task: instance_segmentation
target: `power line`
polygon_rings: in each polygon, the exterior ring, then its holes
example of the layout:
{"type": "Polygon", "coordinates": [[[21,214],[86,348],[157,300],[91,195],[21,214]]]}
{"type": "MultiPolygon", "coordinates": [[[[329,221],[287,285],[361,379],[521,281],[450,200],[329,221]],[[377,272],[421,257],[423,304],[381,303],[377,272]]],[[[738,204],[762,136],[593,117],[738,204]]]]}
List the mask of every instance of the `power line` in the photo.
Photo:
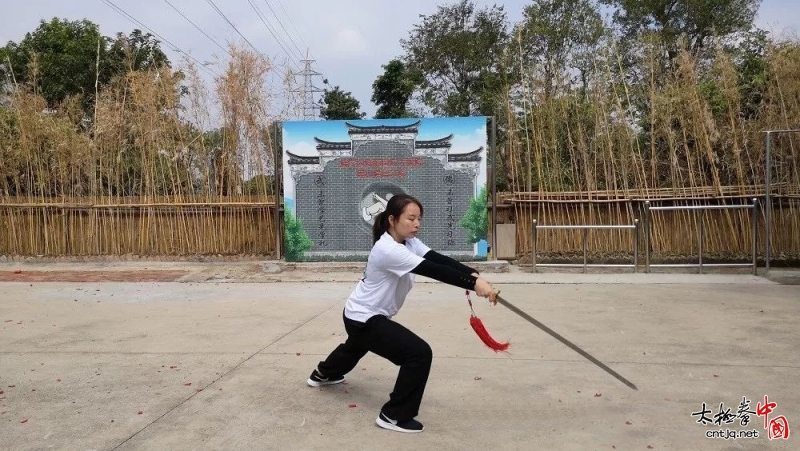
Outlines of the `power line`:
{"type": "Polygon", "coordinates": [[[284,27],[282,22],[275,12],[274,10],[267,0],[264,0],[264,2],[270,10],[280,26],[283,30],[286,35],[294,46],[300,56],[302,57],[303,53],[285,27],[284,27]]]}
{"type": "Polygon", "coordinates": [[[170,46],[176,51],[188,57],[192,60],[196,62],[198,66],[218,77],[220,76],[217,72],[209,68],[205,65],[189,54],[187,53],[143,23],[132,16],[116,5],[110,0],[102,0],[106,5],[112,8],[129,20],[143,27],[149,31],[154,35],[170,46]]]}
{"type": "Polygon", "coordinates": [[[297,63],[283,44],[280,39],[276,34],[273,29],[268,23],[259,7],[250,0],[248,2],[253,10],[254,10],[261,21],[265,26],[281,48],[295,67],[297,67],[297,63]]]}
{"type": "Polygon", "coordinates": [[[303,107],[303,120],[316,120],[316,111],[319,110],[319,106],[314,99],[314,93],[324,92],[313,84],[313,78],[316,76],[321,76],[321,74],[311,69],[311,64],[315,61],[307,58],[301,61],[304,63],[304,70],[293,75],[302,75],[304,78],[304,82],[302,88],[293,90],[293,92],[300,92],[302,97],[303,107]]]}
{"type": "Polygon", "coordinates": [[[216,11],[234,30],[240,36],[249,44],[252,49],[266,61],[267,59],[237,28],[217,6],[213,0],[206,0],[216,11]]]}
{"type": "Polygon", "coordinates": [[[289,21],[290,24],[293,28],[295,32],[302,42],[306,47],[307,48],[309,48],[308,44],[303,39],[302,35],[294,24],[289,14],[286,10],[281,1],[282,0],[278,0],[278,3],[281,8],[289,21]]]}
{"type": "Polygon", "coordinates": [[[210,40],[216,44],[219,48],[232,57],[229,51],[221,45],[215,39],[210,36],[201,28],[197,25],[190,19],[180,10],[168,0],[163,0],[186,20],[205,36],[210,40]]]}
{"type": "MultiPolygon", "coordinates": [[[[324,92],[313,84],[314,77],[322,75],[311,69],[311,64],[315,62],[310,56],[310,50],[307,48],[305,57],[300,62],[304,63],[304,68],[301,72],[293,73],[294,76],[303,75],[303,83],[300,89],[295,89],[291,91],[301,93],[301,98],[304,120],[316,120],[317,112],[320,108],[313,97],[315,93],[324,92]]],[[[264,0],[268,7],[288,38],[301,55],[304,54],[286,28],[274,9],[267,0],[264,0]]],[[[308,47],[307,43],[303,40],[302,35],[297,29],[281,1],[277,0],[280,6],[290,23],[300,39],[308,47]]],[[[322,81],[327,84],[327,79],[322,81]]]]}

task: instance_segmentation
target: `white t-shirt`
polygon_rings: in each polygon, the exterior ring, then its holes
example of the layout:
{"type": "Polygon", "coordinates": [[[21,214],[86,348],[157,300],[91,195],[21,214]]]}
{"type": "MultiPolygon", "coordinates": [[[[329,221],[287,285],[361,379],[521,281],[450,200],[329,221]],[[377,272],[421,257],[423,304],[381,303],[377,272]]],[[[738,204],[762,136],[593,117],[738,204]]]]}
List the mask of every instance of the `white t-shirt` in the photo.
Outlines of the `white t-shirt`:
{"type": "Polygon", "coordinates": [[[408,293],[414,284],[415,274],[409,273],[424,260],[423,256],[431,249],[417,238],[406,239],[404,244],[398,243],[388,233],[384,233],[374,245],[369,255],[367,264],[362,278],[347,300],[345,307],[345,316],[353,320],[363,322],[376,315],[383,315],[389,318],[393,317],[402,306],[408,293]]]}

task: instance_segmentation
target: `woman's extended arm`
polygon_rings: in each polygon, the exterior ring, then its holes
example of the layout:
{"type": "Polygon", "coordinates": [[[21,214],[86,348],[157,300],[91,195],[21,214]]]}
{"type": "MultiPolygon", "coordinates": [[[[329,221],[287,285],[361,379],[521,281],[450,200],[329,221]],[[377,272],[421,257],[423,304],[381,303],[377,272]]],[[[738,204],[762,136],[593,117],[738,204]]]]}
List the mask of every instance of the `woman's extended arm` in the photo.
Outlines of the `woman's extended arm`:
{"type": "Polygon", "coordinates": [[[441,282],[460,287],[469,290],[475,291],[478,296],[489,298],[493,301],[492,296],[496,295],[496,291],[489,282],[481,277],[476,277],[471,274],[454,269],[448,266],[433,262],[426,259],[411,271],[412,273],[432,278],[441,282]]]}
{"type": "Polygon", "coordinates": [[[463,264],[452,258],[439,253],[433,250],[429,250],[424,256],[424,258],[438,264],[445,265],[449,267],[464,273],[469,274],[479,274],[478,271],[463,264]]]}
{"type": "Polygon", "coordinates": [[[469,273],[463,272],[446,265],[441,264],[428,259],[426,253],[426,258],[410,272],[434,279],[438,281],[469,290],[474,290],[476,284],[477,278],[469,273]]]}

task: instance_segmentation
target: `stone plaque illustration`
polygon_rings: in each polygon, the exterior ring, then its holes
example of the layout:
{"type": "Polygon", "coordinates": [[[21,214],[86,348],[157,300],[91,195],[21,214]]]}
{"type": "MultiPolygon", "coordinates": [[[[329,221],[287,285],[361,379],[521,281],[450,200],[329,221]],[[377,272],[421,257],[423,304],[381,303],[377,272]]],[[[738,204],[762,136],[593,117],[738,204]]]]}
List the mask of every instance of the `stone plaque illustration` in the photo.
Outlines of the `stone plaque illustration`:
{"type": "Polygon", "coordinates": [[[439,118],[337,121],[293,121],[283,123],[283,158],[285,245],[287,261],[365,260],[372,246],[371,233],[374,220],[394,195],[406,193],[419,198],[424,208],[420,239],[433,249],[460,259],[486,259],[486,117],[467,117],[463,118],[439,118]]]}

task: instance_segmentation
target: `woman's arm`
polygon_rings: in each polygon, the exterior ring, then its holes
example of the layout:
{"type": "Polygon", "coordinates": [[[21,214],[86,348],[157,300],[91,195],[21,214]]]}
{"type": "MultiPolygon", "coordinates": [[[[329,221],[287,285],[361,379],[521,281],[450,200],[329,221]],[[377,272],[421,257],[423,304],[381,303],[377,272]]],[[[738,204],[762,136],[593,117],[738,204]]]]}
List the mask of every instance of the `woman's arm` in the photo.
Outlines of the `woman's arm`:
{"type": "Polygon", "coordinates": [[[439,253],[433,250],[429,250],[424,256],[424,258],[438,264],[447,266],[463,273],[470,274],[479,274],[478,271],[463,264],[452,258],[439,253]]]}
{"type": "Polygon", "coordinates": [[[469,273],[457,270],[451,267],[426,259],[421,262],[418,266],[411,270],[412,273],[431,278],[438,281],[469,290],[474,290],[477,280],[477,278],[469,273]]]}

